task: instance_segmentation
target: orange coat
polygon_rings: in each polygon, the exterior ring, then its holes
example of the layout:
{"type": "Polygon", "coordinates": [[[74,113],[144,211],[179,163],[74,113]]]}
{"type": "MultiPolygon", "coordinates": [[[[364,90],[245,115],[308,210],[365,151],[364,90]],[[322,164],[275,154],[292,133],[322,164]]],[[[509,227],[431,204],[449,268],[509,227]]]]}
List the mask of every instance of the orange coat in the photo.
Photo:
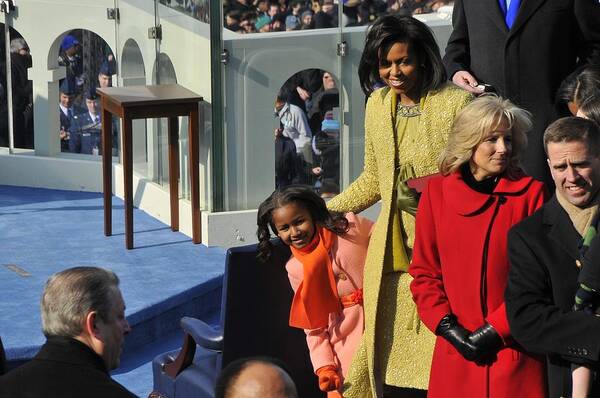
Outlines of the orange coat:
{"type": "MultiPolygon", "coordinates": [[[[342,369],[341,376],[346,376],[352,357],[358,346],[364,330],[364,314],[362,301],[358,304],[344,308],[342,312],[329,314],[329,324],[327,328],[305,330],[312,363],[315,371],[321,367],[328,365],[333,365],[342,369]]],[[[365,218],[347,212],[346,217],[349,222],[350,228],[346,234],[338,236],[331,250],[333,271],[337,282],[337,290],[340,297],[350,295],[358,289],[362,289],[364,265],[373,222],[365,218]]],[[[301,263],[293,257],[288,262],[286,267],[292,288],[295,292],[303,278],[303,268],[301,263]]]]}
{"type": "Polygon", "coordinates": [[[545,197],[544,184],[525,176],[513,180],[501,177],[492,195],[476,192],[467,186],[459,171],[444,177],[432,178],[421,198],[416,219],[416,235],[412,262],[408,272],[414,277],[410,287],[421,319],[434,332],[442,317],[449,313],[455,314],[460,324],[472,332],[487,322],[495,328],[506,344],[498,353],[496,361],[489,365],[481,366],[466,360],[443,338],[437,337],[432,363],[428,397],[499,397],[546,397],[545,366],[540,359],[526,353],[512,342],[504,302],[504,291],[508,280],[507,233],[512,226],[531,214],[543,204],[545,197]]]}

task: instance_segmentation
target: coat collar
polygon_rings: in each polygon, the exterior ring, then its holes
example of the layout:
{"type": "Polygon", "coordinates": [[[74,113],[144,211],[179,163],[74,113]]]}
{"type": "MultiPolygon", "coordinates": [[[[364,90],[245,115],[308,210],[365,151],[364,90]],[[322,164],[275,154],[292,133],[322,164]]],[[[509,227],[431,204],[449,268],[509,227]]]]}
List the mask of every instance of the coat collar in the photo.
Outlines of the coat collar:
{"type": "Polygon", "coordinates": [[[277,112],[279,117],[283,117],[284,114],[288,112],[290,108],[290,104],[286,102],[282,108],[281,108],[279,112],[277,112]]]}
{"type": "Polygon", "coordinates": [[[567,213],[559,203],[555,194],[545,206],[543,217],[544,224],[549,225],[550,229],[549,236],[573,258],[578,260],[580,256],[579,248],[579,244],[581,237],[573,225],[567,213]]]}
{"type": "Polygon", "coordinates": [[[75,364],[81,366],[86,366],[94,368],[108,375],[108,372],[102,358],[86,345],[75,339],[71,338],[56,336],[49,336],[37,355],[36,358],[46,360],[75,364]]]}
{"type": "Polygon", "coordinates": [[[487,6],[491,14],[491,18],[496,25],[504,34],[508,34],[508,28],[506,25],[505,18],[503,14],[499,4],[499,0],[483,0],[489,3],[487,6]]]}
{"type": "Polygon", "coordinates": [[[478,212],[494,200],[494,196],[498,196],[505,195],[509,196],[519,194],[528,188],[534,180],[528,176],[523,176],[512,179],[502,176],[492,194],[486,194],[478,192],[470,188],[464,181],[460,171],[455,171],[444,178],[442,184],[443,196],[447,202],[458,214],[465,215],[469,215],[478,212]]]}

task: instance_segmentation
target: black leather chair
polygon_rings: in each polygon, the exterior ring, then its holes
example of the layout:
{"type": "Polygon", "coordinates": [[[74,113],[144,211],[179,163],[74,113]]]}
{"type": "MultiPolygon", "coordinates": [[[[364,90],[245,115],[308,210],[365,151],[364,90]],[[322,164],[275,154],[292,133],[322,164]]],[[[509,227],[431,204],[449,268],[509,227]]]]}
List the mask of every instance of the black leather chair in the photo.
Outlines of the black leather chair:
{"type": "Polygon", "coordinates": [[[2,342],[1,337],[0,340],[0,376],[6,373],[6,360],[5,353],[2,342]]]}
{"type": "Polygon", "coordinates": [[[221,315],[221,326],[217,331],[200,320],[192,318],[183,318],[181,322],[185,335],[183,349],[163,354],[155,358],[153,365],[154,381],[154,392],[166,397],[175,398],[213,396],[214,384],[220,370],[235,359],[256,356],[270,356],[282,360],[287,366],[302,398],[320,398],[326,396],[318,389],[317,380],[312,369],[304,332],[289,326],[289,311],[293,295],[285,269],[285,265],[290,256],[289,248],[276,240],[272,259],[265,264],[256,260],[257,246],[253,245],[229,249],[226,258],[221,315]]]}

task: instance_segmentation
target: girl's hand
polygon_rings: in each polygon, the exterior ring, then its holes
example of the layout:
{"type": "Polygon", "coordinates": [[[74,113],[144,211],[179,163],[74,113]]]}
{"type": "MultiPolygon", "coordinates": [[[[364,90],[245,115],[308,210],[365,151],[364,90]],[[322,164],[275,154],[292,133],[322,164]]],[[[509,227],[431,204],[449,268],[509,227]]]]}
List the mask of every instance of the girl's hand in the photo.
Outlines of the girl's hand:
{"type": "Polygon", "coordinates": [[[337,372],[337,368],[332,365],[328,365],[320,368],[316,371],[316,373],[319,379],[319,387],[323,392],[338,390],[341,386],[341,379],[337,372]]]}

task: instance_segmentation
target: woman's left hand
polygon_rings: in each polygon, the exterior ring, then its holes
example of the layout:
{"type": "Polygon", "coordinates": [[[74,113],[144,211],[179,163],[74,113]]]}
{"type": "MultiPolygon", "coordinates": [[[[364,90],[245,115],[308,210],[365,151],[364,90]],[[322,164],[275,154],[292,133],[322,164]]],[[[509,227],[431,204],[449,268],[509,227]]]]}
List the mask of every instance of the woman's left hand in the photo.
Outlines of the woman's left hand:
{"type": "Polygon", "coordinates": [[[479,353],[480,362],[484,363],[493,361],[497,353],[502,347],[504,344],[501,337],[491,324],[487,323],[474,331],[468,336],[468,340],[474,345],[479,353]]]}
{"type": "Polygon", "coordinates": [[[396,200],[398,209],[406,212],[414,216],[416,215],[420,194],[415,190],[407,186],[407,182],[410,178],[414,178],[414,170],[410,167],[401,167],[398,173],[396,187],[396,200]]]}
{"type": "Polygon", "coordinates": [[[408,187],[406,181],[399,181],[396,188],[397,192],[397,203],[398,209],[406,212],[414,216],[416,215],[420,195],[417,191],[413,189],[408,187]]]}

